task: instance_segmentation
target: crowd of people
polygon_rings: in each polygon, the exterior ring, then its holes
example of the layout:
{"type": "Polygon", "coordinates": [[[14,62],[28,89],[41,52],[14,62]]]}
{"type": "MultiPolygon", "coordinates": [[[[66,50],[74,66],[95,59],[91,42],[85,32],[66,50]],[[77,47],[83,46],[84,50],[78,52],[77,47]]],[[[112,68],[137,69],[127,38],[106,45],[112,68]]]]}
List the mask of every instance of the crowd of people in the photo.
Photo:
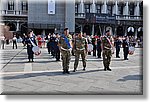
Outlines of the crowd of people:
{"type": "Polygon", "coordinates": [[[86,59],[87,55],[92,55],[98,58],[103,58],[104,70],[108,70],[111,71],[110,67],[109,67],[111,59],[112,54],[115,52],[116,54],[116,58],[120,58],[120,51],[121,47],[123,48],[124,56],[124,60],[128,60],[128,54],[130,54],[132,53],[129,53],[130,47],[134,48],[136,44],[137,43],[135,38],[132,36],[122,36],[124,37],[118,36],[113,36],[111,35],[109,30],[107,30],[103,36],[99,36],[95,35],[90,36],[85,33],[80,32],[78,33],[73,34],[69,34],[69,29],[67,28],[65,28],[63,34],[53,33],[49,33],[47,36],[35,35],[31,29],[26,36],[24,34],[23,43],[25,47],[27,44],[27,50],[29,62],[33,62],[33,59],[34,53],[31,49],[35,46],[37,46],[40,48],[47,47],[47,52],[54,58],[56,58],[56,61],[60,61],[60,58],[62,58],[63,73],[69,73],[69,65],[71,57],[71,55],[75,56],[74,71],[73,69],[74,72],[77,71],[78,64],[80,56],[80,54],[82,59],[83,65],[83,70],[85,70],[86,66],[86,59]]]}
{"type": "MultiPolygon", "coordinates": [[[[36,49],[35,47],[33,51],[33,47],[39,46],[37,47],[40,48],[47,47],[47,52],[54,58],[56,58],[56,61],[60,61],[60,57],[62,60],[63,74],[69,73],[69,64],[71,59],[71,55],[75,56],[74,68],[73,72],[76,72],[77,70],[79,59],[81,54],[81,56],[83,64],[83,70],[86,70],[86,61],[87,55],[92,55],[95,57],[99,58],[103,58],[103,63],[105,72],[106,70],[111,71],[110,64],[112,53],[113,55],[115,51],[116,58],[120,58],[120,52],[121,48],[123,48],[124,56],[124,60],[128,60],[128,54],[133,54],[133,52],[132,53],[129,53],[131,49],[130,47],[132,47],[132,49],[134,52],[134,48],[138,42],[138,47],[142,47],[142,43],[143,41],[142,37],[137,39],[136,39],[132,36],[113,36],[111,35],[109,30],[106,31],[104,35],[100,36],[96,35],[92,35],[90,36],[85,33],[79,32],[71,35],[70,33],[69,35],[69,29],[67,28],[65,28],[63,34],[54,33],[50,33],[46,36],[40,35],[35,35],[33,31],[31,30],[28,31],[28,33],[23,35],[22,40],[23,46],[25,46],[27,47],[27,51],[28,57],[29,62],[34,62],[34,54],[36,55],[40,55],[41,52],[36,53],[34,50],[40,51],[36,49]]],[[[13,50],[16,45],[16,50],[17,48],[17,39],[16,35],[14,35],[12,40],[13,44],[13,50]]],[[[4,40],[4,38],[3,37],[2,43],[4,44],[4,40]]],[[[2,48],[4,49],[4,45],[3,46],[2,48]]]]}

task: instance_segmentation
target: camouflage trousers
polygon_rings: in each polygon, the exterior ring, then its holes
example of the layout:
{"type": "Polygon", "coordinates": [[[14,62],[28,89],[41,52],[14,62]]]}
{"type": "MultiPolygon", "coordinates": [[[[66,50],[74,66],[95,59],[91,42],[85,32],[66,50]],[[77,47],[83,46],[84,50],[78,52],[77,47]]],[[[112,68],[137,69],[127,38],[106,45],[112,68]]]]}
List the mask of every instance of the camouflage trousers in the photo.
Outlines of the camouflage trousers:
{"type": "Polygon", "coordinates": [[[86,66],[86,51],[84,50],[76,50],[75,53],[75,58],[74,69],[76,70],[78,66],[80,55],[81,55],[82,60],[84,69],[86,66]]]}
{"type": "Polygon", "coordinates": [[[68,71],[69,70],[69,66],[71,58],[71,53],[72,52],[68,51],[61,50],[62,62],[63,69],[64,71],[68,71]]]}
{"type": "Polygon", "coordinates": [[[112,53],[111,50],[103,50],[103,62],[104,68],[109,68],[109,67],[111,60],[112,53]]]}

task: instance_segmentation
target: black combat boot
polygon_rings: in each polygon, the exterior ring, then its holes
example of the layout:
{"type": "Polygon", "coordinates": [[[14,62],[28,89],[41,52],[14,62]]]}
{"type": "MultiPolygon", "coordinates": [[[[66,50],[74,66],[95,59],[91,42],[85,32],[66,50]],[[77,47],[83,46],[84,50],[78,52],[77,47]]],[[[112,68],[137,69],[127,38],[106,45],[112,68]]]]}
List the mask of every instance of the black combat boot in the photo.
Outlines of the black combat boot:
{"type": "Polygon", "coordinates": [[[66,72],[66,70],[63,70],[63,74],[67,73],[66,72]]]}
{"type": "Polygon", "coordinates": [[[104,70],[105,71],[108,69],[105,67],[104,70]]]}
{"type": "Polygon", "coordinates": [[[86,70],[84,66],[83,71],[85,71],[86,70]]]}
{"type": "Polygon", "coordinates": [[[67,69],[66,72],[67,74],[71,74],[70,73],[67,69]]]}
{"type": "Polygon", "coordinates": [[[110,71],[112,70],[108,67],[107,70],[110,71]]]}
{"type": "Polygon", "coordinates": [[[35,62],[33,60],[32,58],[32,62],[35,62]]]}
{"type": "Polygon", "coordinates": [[[78,71],[74,68],[73,72],[74,72],[78,71]]]}

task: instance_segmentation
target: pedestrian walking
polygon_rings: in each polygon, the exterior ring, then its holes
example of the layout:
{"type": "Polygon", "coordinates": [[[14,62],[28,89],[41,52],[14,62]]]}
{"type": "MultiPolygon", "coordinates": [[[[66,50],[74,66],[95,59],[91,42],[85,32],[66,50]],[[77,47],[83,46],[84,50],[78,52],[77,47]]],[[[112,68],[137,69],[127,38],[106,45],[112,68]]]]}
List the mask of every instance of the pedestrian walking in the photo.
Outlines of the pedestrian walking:
{"type": "Polygon", "coordinates": [[[64,29],[64,35],[63,33],[60,37],[60,41],[59,42],[61,51],[62,59],[63,73],[63,74],[67,73],[67,74],[71,73],[69,71],[69,66],[71,58],[71,54],[72,44],[71,46],[72,42],[71,44],[72,37],[69,33],[69,29],[67,28],[64,29]]]}
{"type": "Polygon", "coordinates": [[[128,36],[125,36],[123,42],[123,48],[124,56],[124,60],[128,60],[129,47],[129,41],[128,36]]]}
{"type": "Polygon", "coordinates": [[[82,36],[82,32],[81,32],[77,34],[79,35],[77,36],[79,37],[75,38],[74,44],[73,42],[73,47],[75,54],[75,59],[74,68],[73,72],[75,72],[77,69],[80,56],[80,54],[82,59],[83,65],[83,70],[85,70],[86,66],[86,62],[87,48],[88,44],[87,46],[87,40],[82,36]]]}
{"type": "Polygon", "coordinates": [[[17,49],[17,39],[16,35],[14,35],[12,40],[13,42],[13,50],[15,45],[16,49],[17,49]]]}
{"type": "Polygon", "coordinates": [[[35,62],[33,61],[34,57],[34,52],[32,50],[33,46],[32,42],[33,43],[36,45],[37,45],[36,42],[35,38],[33,36],[33,31],[31,29],[28,33],[28,37],[26,41],[27,49],[28,59],[29,61],[27,62],[35,62]]]}
{"type": "Polygon", "coordinates": [[[103,59],[104,71],[108,70],[111,71],[110,67],[108,66],[110,66],[111,58],[111,57],[114,52],[115,51],[112,51],[114,43],[112,36],[111,37],[110,32],[108,29],[106,32],[106,36],[105,34],[102,38],[102,45],[103,55],[103,59]]]}

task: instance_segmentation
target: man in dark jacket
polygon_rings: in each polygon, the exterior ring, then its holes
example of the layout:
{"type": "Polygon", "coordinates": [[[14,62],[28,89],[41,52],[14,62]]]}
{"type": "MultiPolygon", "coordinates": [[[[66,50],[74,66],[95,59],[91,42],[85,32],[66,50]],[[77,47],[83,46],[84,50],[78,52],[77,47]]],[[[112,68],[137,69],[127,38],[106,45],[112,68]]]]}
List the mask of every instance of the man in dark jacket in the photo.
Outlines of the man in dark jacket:
{"type": "Polygon", "coordinates": [[[124,60],[128,60],[129,47],[129,41],[127,36],[125,36],[125,39],[123,41],[123,48],[124,56],[124,60]]]}
{"type": "Polygon", "coordinates": [[[33,31],[31,29],[28,33],[28,37],[25,42],[26,42],[27,46],[27,52],[29,61],[27,62],[35,62],[33,61],[34,57],[34,52],[32,51],[33,45],[34,44],[37,46],[35,38],[33,36],[33,31]]]}
{"type": "Polygon", "coordinates": [[[120,56],[119,55],[122,42],[121,41],[119,38],[119,37],[118,35],[114,43],[116,48],[116,58],[120,58],[120,56]]]}
{"type": "Polygon", "coordinates": [[[97,54],[98,58],[101,58],[101,51],[102,53],[101,44],[101,38],[98,38],[97,41],[97,54]]]}

